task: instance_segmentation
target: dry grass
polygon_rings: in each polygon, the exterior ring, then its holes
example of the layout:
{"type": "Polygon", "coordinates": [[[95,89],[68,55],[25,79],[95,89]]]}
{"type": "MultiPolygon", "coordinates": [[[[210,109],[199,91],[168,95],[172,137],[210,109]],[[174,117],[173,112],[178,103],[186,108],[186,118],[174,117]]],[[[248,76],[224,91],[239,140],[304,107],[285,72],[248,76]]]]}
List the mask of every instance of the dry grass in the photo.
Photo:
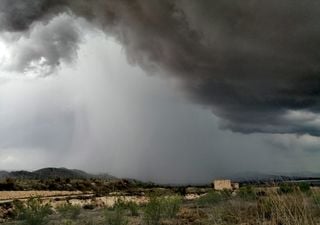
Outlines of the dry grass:
{"type": "Polygon", "coordinates": [[[213,207],[208,215],[209,215],[208,224],[223,225],[239,225],[237,224],[246,225],[315,225],[320,224],[320,208],[314,203],[313,199],[314,193],[303,193],[296,189],[293,193],[285,194],[280,194],[276,191],[266,190],[266,196],[256,197],[256,199],[246,200],[237,197],[229,199],[213,207]]]}
{"type": "MultiPolygon", "coordinates": [[[[166,204],[160,204],[135,205],[135,215],[134,217],[128,208],[124,207],[119,215],[114,211],[110,210],[110,214],[105,214],[105,209],[85,210],[81,210],[79,217],[69,222],[71,225],[84,224],[84,221],[91,221],[90,224],[106,224],[106,217],[109,221],[121,221],[117,218],[125,218],[124,223],[135,225],[143,225],[150,221],[145,219],[151,209],[156,211],[161,208],[160,213],[166,211],[166,208],[172,208],[176,209],[172,215],[165,218],[160,216],[157,220],[155,224],[180,225],[187,225],[191,224],[204,225],[320,225],[320,192],[316,190],[306,192],[302,192],[298,189],[295,189],[291,192],[285,193],[281,193],[275,188],[258,189],[244,188],[235,195],[231,195],[223,192],[211,192],[197,200],[183,200],[181,207],[175,207],[175,202],[166,201],[166,204]],[[263,192],[264,194],[256,195],[256,192],[263,192]]],[[[50,216],[51,222],[47,224],[53,225],[62,224],[64,218],[58,214],[50,216]]]]}

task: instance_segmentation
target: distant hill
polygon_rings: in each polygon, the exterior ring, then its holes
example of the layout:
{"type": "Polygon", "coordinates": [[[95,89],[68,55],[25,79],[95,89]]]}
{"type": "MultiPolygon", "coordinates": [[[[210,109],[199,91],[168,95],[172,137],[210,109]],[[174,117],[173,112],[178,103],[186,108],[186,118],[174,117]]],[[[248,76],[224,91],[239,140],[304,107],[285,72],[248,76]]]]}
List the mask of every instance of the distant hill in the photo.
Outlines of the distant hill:
{"type": "Polygon", "coordinates": [[[231,179],[238,182],[247,183],[260,183],[277,182],[290,181],[299,180],[318,179],[320,178],[320,174],[318,173],[307,172],[293,173],[266,174],[260,173],[249,172],[245,173],[239,173],[229,177],[231,179]]]}
{"type": "Polygon", "coordinates": [[[9,173],[6,171],[0,171],[0,179],[4,179],[8,177],[9,177],[9,173]]]}
{"type": "Polygon", "coordinates": [[[93,178],[108,179],[116,179],[116,178],[108,174],[92,174],[79,170],[63,168],[45,168],[34,171],[30,172],[31,171],[14,171],[10,172],[4,171],[0,171],[0,179],[10,178],[19,179],[54,179],[58,178],[65,179],[69,178],[70,179],[88,179],[93,178]]]}

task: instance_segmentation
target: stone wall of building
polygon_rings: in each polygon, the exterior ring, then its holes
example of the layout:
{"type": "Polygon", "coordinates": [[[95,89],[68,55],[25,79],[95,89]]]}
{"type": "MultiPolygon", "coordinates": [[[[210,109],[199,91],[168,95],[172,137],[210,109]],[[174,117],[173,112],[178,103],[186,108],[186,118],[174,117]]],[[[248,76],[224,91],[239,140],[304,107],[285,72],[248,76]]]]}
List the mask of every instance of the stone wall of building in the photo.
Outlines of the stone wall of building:
{"type": "Polygon", "coordinates": [[[232,187],[231,180],[214,180],[214,189],[217,190],[223,190],[225,189],[230,190],[234,189],[232,187]]]}

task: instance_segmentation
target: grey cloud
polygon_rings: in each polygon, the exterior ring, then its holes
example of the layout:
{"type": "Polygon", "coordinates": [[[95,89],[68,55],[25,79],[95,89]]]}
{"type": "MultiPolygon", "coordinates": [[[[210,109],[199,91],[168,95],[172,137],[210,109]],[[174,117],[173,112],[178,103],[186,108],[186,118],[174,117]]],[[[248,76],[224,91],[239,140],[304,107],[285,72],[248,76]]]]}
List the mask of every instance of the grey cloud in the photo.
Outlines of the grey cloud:
{"type": "Polygon", "coordinates": [[[78,44],[81,40],[79,28],[78,27],[73,19],[65,14],[61,14],[56,17],[46,24],[38,24],[26,35],[19,35],[11,48],[11,58],[9,58],[5,64],[4,69],[22,72],[27,72],[31,71],[36,73],[39,76],[44,76],[50,74],[63,62],[72,62],[77,54],[78,44]]]}
{"type": "MultiPolygon", "coordinates": [[[[291,133],[320,135],[318,126],[306,126],[301,121],[289,123],[285,115],[291,110],[319,113],[320,80],[318,74],[320,70],[319,64],[320,56],[320,3],[316,0],[264,0],[226,1],[222,0],[210,1],[205,0],[195,1],[178,0],[174,1],[138,0],[104,0],[61,0],[57,1],[43,0],[31,1],[7,0],[0,3],[3,30],[22,31],[31,27],[38,21],[47,22],[49,18],[58,13],[71,11],[75,15],[85,18],[97,27],[116,38],[124,46],[129,62],[139,65],[149,72],[160,71],[179,78],[189,97],[195,101],[210,107],[214,113],[223,120],[222,127],[244,133],[260,132],[275,133],[291,133]]],[[[66,47],[75,44],[63,41],[66,47]]],[[[56,59],[49,63],[56,63],[56,59]]]]}

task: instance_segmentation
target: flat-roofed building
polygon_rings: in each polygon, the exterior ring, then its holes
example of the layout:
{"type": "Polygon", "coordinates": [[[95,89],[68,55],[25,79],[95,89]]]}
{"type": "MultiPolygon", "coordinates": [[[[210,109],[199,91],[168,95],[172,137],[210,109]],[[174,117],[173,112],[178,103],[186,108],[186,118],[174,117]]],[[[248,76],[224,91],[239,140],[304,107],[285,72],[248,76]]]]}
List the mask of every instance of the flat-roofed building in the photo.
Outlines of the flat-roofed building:
{"type": "Polygon", "coordinates": [[[214,180],[213,185],[215,190],[232,190],[231,180],[214,180]]]}
{"type": "Polygon", "coordinates": [[[239,189],[239,183],[234,183],[230,180],[226,179],[218,179],[213,181],[213,186],[215,190],[234,190],[239,189]]]}

